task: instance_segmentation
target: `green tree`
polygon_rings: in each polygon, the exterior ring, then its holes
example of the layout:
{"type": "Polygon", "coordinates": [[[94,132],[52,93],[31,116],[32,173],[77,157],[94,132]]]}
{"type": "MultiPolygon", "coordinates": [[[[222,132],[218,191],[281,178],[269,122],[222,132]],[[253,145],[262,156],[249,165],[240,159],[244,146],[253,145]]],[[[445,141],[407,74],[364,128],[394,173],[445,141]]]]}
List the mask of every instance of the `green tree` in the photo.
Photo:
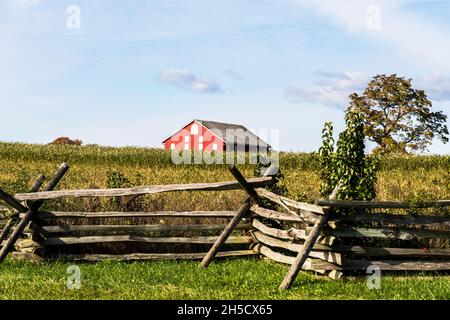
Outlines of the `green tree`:
{"type": "Polygon", "coordinates": [[[322,136],[323,144],[319,150],[319,154],[321,183],[321,195],[325,197],[329,196],[337,185],[340,184],[337,199],[346,200],[372,200],[375,196],[376,173],[378,166],[377,158],[366,156],[364,152],[365,146],[364,126],[362,115],[353,111],[348,111],[345,117],[347,128],[340,135],[335,149],[335,142],[333,138],[333,126],[331,122],[327,122],[324,127],[322,136]]]}
{"type": "Polygon", "coordinates": [[[364,133],[368,139],[378,144],[375,151],[381,153],[405,153],[411,151],[424,151],[436,137],[445,143],[449,141],[448,136],[449,132],[446,123],[447,116],[442,112],[431,112],[432,104],[423,90],[417,90],[412,87],[412,80],[400,77],[395,74],[387,76],[383,74],[375,76],[370,82],[362,95],[354,93],[350,95],[350,105],[347,109],[359,112],[363,116],[364,133]]]}

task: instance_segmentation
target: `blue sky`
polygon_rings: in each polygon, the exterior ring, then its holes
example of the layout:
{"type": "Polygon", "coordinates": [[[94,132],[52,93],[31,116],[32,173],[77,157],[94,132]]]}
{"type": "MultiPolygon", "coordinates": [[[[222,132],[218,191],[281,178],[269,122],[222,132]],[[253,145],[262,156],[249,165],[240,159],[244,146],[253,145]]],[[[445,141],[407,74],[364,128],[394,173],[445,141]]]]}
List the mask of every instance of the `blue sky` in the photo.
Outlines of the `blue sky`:
{"type": "MultiPolygon", "coordinates": [[[[319,147],[321,130],[325,121],[334,121],[337,131],[343,128],[343,113],[350,93],[361,91],[374,74],[393,73],[412,78],[416,87],[425,89],[434,103],[434,108],[450,115],[450,1],[390,0],[253,0],[153,0],[149,1],[63,0],[0,0],[0,140],[46,143],[59,136],[66,136],[104,145],[160,146],[163,139],[194,118],[241,123],[254,130],[280,129],[280,150],[313,151],[319,147]],[[74,4],[80,11],[79,29],[66,27],[74,16],[74,11],[68,10],[74,4]]],[[[432,153],[450,154],[450,146],[436,141],[430,149],[432,153]]]]}

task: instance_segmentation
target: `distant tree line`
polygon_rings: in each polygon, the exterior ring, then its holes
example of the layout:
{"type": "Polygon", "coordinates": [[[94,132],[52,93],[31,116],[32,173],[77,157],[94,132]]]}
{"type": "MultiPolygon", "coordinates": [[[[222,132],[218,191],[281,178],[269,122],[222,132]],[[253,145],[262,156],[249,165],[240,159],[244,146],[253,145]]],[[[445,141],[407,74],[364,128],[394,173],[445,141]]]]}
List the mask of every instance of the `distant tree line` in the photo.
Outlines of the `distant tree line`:
{"type": "Polygon", "coordinates": [[[48,144],[53,145],[72,145],[81,146],[83,141],[76,139],[73,140],[68,137],[59,137],[48,144]]]}

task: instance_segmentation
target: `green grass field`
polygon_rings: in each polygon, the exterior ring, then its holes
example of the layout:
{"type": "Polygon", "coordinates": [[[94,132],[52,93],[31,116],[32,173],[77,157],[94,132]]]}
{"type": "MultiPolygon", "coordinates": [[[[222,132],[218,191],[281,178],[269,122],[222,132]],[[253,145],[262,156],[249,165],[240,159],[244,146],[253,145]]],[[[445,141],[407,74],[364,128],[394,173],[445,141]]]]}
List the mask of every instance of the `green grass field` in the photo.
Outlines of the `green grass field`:
{"type": "Polygon", "coordinates": [[[450,299],[450,276],[417,274],[413,276],[386,275],[382,276],[380,289],[368,290],[365,275],[351,280],[335,281],[305,273],[300,274],[291,290],[280,293],[277,289],[287,270],[286,266],[262,260],[250,259],[248,260],[232,260],[215,262],[207,269],[198,269],[198,262],[138,262],[134,263],[106,262],[95,264],[81,264],[81,286],[79,290],[67,289],[67,280],[70,275],[67,271],[68,263],[56,263],[37,265],[25,262],[6,261],[0,268],[0,299],[146,299],[150,300],[171,299],[177,300],[208,299],[234,299],[238,300],[249,299],[333,299],[450,299]]]}

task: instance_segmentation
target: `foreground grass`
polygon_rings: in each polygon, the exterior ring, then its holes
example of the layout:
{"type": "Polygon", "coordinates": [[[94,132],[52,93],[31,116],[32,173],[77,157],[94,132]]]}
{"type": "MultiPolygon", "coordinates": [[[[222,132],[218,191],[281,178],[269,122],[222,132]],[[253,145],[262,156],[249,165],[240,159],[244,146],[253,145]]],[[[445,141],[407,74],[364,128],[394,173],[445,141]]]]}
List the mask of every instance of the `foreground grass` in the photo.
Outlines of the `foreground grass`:
{"type": "Polygon", "coordinates": [[[392,275],[382,277],[381,290],[369,290],[366,285],[366,278],[362,277],[351,280],[335,281],[305,273],[299,275],[292,290],[280,293],[277,289],[287,270],[286,266],[270,262],[250,259],[252,260],[230,260],[213,263],[207,270],[199,269],[197,262],[147,262],[125,263],[108,261],[96,264],[80,264],[82,286],[80,290],[69,290],[66,286],[68,275],[67,268],[70,264],[61,262],[37,265],[26,262],[19,262],[8,260],[0,267],[0,299],[147,299],[151,300],[168,299],[299,299],[450,299],[450,276],[430,276],[422,275],[398,276],[392,275]]]}

